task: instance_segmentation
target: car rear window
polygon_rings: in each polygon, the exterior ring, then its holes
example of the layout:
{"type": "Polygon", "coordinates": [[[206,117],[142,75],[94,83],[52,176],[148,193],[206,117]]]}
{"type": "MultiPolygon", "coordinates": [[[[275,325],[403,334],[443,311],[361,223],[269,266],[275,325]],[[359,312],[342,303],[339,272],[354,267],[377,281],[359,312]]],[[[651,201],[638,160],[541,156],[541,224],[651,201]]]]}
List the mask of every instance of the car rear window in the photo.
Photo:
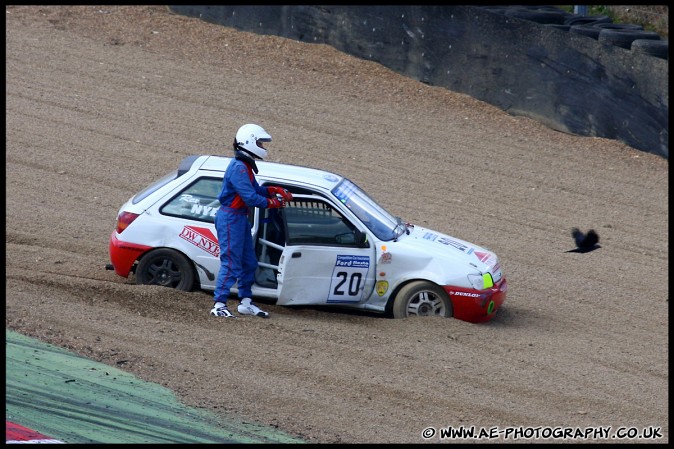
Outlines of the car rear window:
{"type": "Polygon", "coordinates": [[[178,174],[178,170],[169,173],[160,179],[151,184],[147,187],[135,195],[132,200],[132,204],[136,204],[141,201],[154,192],[165,185],[169,182],[177,178],[178,174]]]}

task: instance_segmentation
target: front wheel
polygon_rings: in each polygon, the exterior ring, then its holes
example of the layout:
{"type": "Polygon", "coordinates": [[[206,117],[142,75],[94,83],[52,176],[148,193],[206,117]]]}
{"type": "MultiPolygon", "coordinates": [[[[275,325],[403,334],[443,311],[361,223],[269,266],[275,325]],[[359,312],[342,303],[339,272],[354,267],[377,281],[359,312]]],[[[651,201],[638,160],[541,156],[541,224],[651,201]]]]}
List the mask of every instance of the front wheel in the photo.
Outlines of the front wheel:
{"type": "Polygon", "coordinates": [[[449,317],[453,316],[453,311],[451,302],[448,295],[442,288],[437,285],[427,281],[414,281],[402,287],[395,297],[392,310],[394,318],[403,318],[413,316],[434,316],[449,317]]]}
{"type": "Polygon", "coordinates": [[[168,249],[157,249],[143,256],[138,265],[136,272],[136,283],[146,285],[158,285],[177,289],[183,291],[192,291],[195,277],[191,262],[182,254],[174,250],[168,249]]]}

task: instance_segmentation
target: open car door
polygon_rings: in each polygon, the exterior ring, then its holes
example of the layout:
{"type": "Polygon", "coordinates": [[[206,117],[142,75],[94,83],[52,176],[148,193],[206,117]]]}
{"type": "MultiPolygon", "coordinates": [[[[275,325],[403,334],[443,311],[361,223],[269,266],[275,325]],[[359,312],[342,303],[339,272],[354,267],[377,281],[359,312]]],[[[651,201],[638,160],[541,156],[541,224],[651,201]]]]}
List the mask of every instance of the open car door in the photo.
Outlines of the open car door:
{"type": "Polygon", "coordinates": [[[283,218],[285,237],[285,245],[279,258],[277,279],[278,289],[277,305],[285,305],[355,304],[367,300],[374,288],[375,270],[375,249],[366,240],[366,235],[331,204],[320,196],[298,194],[280,211],[283,218]]]}

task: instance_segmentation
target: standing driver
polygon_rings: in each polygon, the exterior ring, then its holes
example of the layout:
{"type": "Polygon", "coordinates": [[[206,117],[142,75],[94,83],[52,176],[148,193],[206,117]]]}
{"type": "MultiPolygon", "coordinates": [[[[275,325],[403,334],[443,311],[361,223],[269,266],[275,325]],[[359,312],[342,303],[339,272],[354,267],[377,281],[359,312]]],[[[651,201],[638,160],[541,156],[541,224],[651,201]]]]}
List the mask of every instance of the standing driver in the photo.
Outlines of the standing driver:
{"type": "Polygon", "coordinates": [[[237,131],[233,145],[234,156],[226,170],[221,191],[218,198],[221,205],[215,217],[215,223],[220,249],[220,264],[214,296],[215,303],[209,314],[221,317],[237,317],[228,310],[226,303],[231,289],[236,282],[240,301],[237,311],[242,315],[252,315],[260,317],[268,317],[269,313],[262,310],[252,302],[252,286],[258,264],[255,252],[248,215],[252,207],[269,208],[280,208],[285,206],[285,202],[292,200],[292,195],[285,189],[275,186],[261,187],[253,175],[259,173],[255,161],[266,159],[267,153],[263,143],[271,141],[271,136],[261,126],[254,124],[245,124],[237,131]]]}

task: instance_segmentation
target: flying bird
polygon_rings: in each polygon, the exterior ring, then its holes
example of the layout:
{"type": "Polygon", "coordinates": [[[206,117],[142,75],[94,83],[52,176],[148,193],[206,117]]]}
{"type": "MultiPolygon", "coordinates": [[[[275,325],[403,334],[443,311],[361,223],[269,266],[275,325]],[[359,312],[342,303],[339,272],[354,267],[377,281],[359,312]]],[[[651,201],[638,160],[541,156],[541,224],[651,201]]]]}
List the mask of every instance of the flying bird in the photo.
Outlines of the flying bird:
{"type": "Polygon", "coordinates": [[[579,230],[579,228],[574,227],[571,233],[576,245],[575,249],[567,251],[568,252],[586,253],[592,251],[601,247],[598,243],[600,238],[594,229],[589,230],[586,234],[579,230]]]}

